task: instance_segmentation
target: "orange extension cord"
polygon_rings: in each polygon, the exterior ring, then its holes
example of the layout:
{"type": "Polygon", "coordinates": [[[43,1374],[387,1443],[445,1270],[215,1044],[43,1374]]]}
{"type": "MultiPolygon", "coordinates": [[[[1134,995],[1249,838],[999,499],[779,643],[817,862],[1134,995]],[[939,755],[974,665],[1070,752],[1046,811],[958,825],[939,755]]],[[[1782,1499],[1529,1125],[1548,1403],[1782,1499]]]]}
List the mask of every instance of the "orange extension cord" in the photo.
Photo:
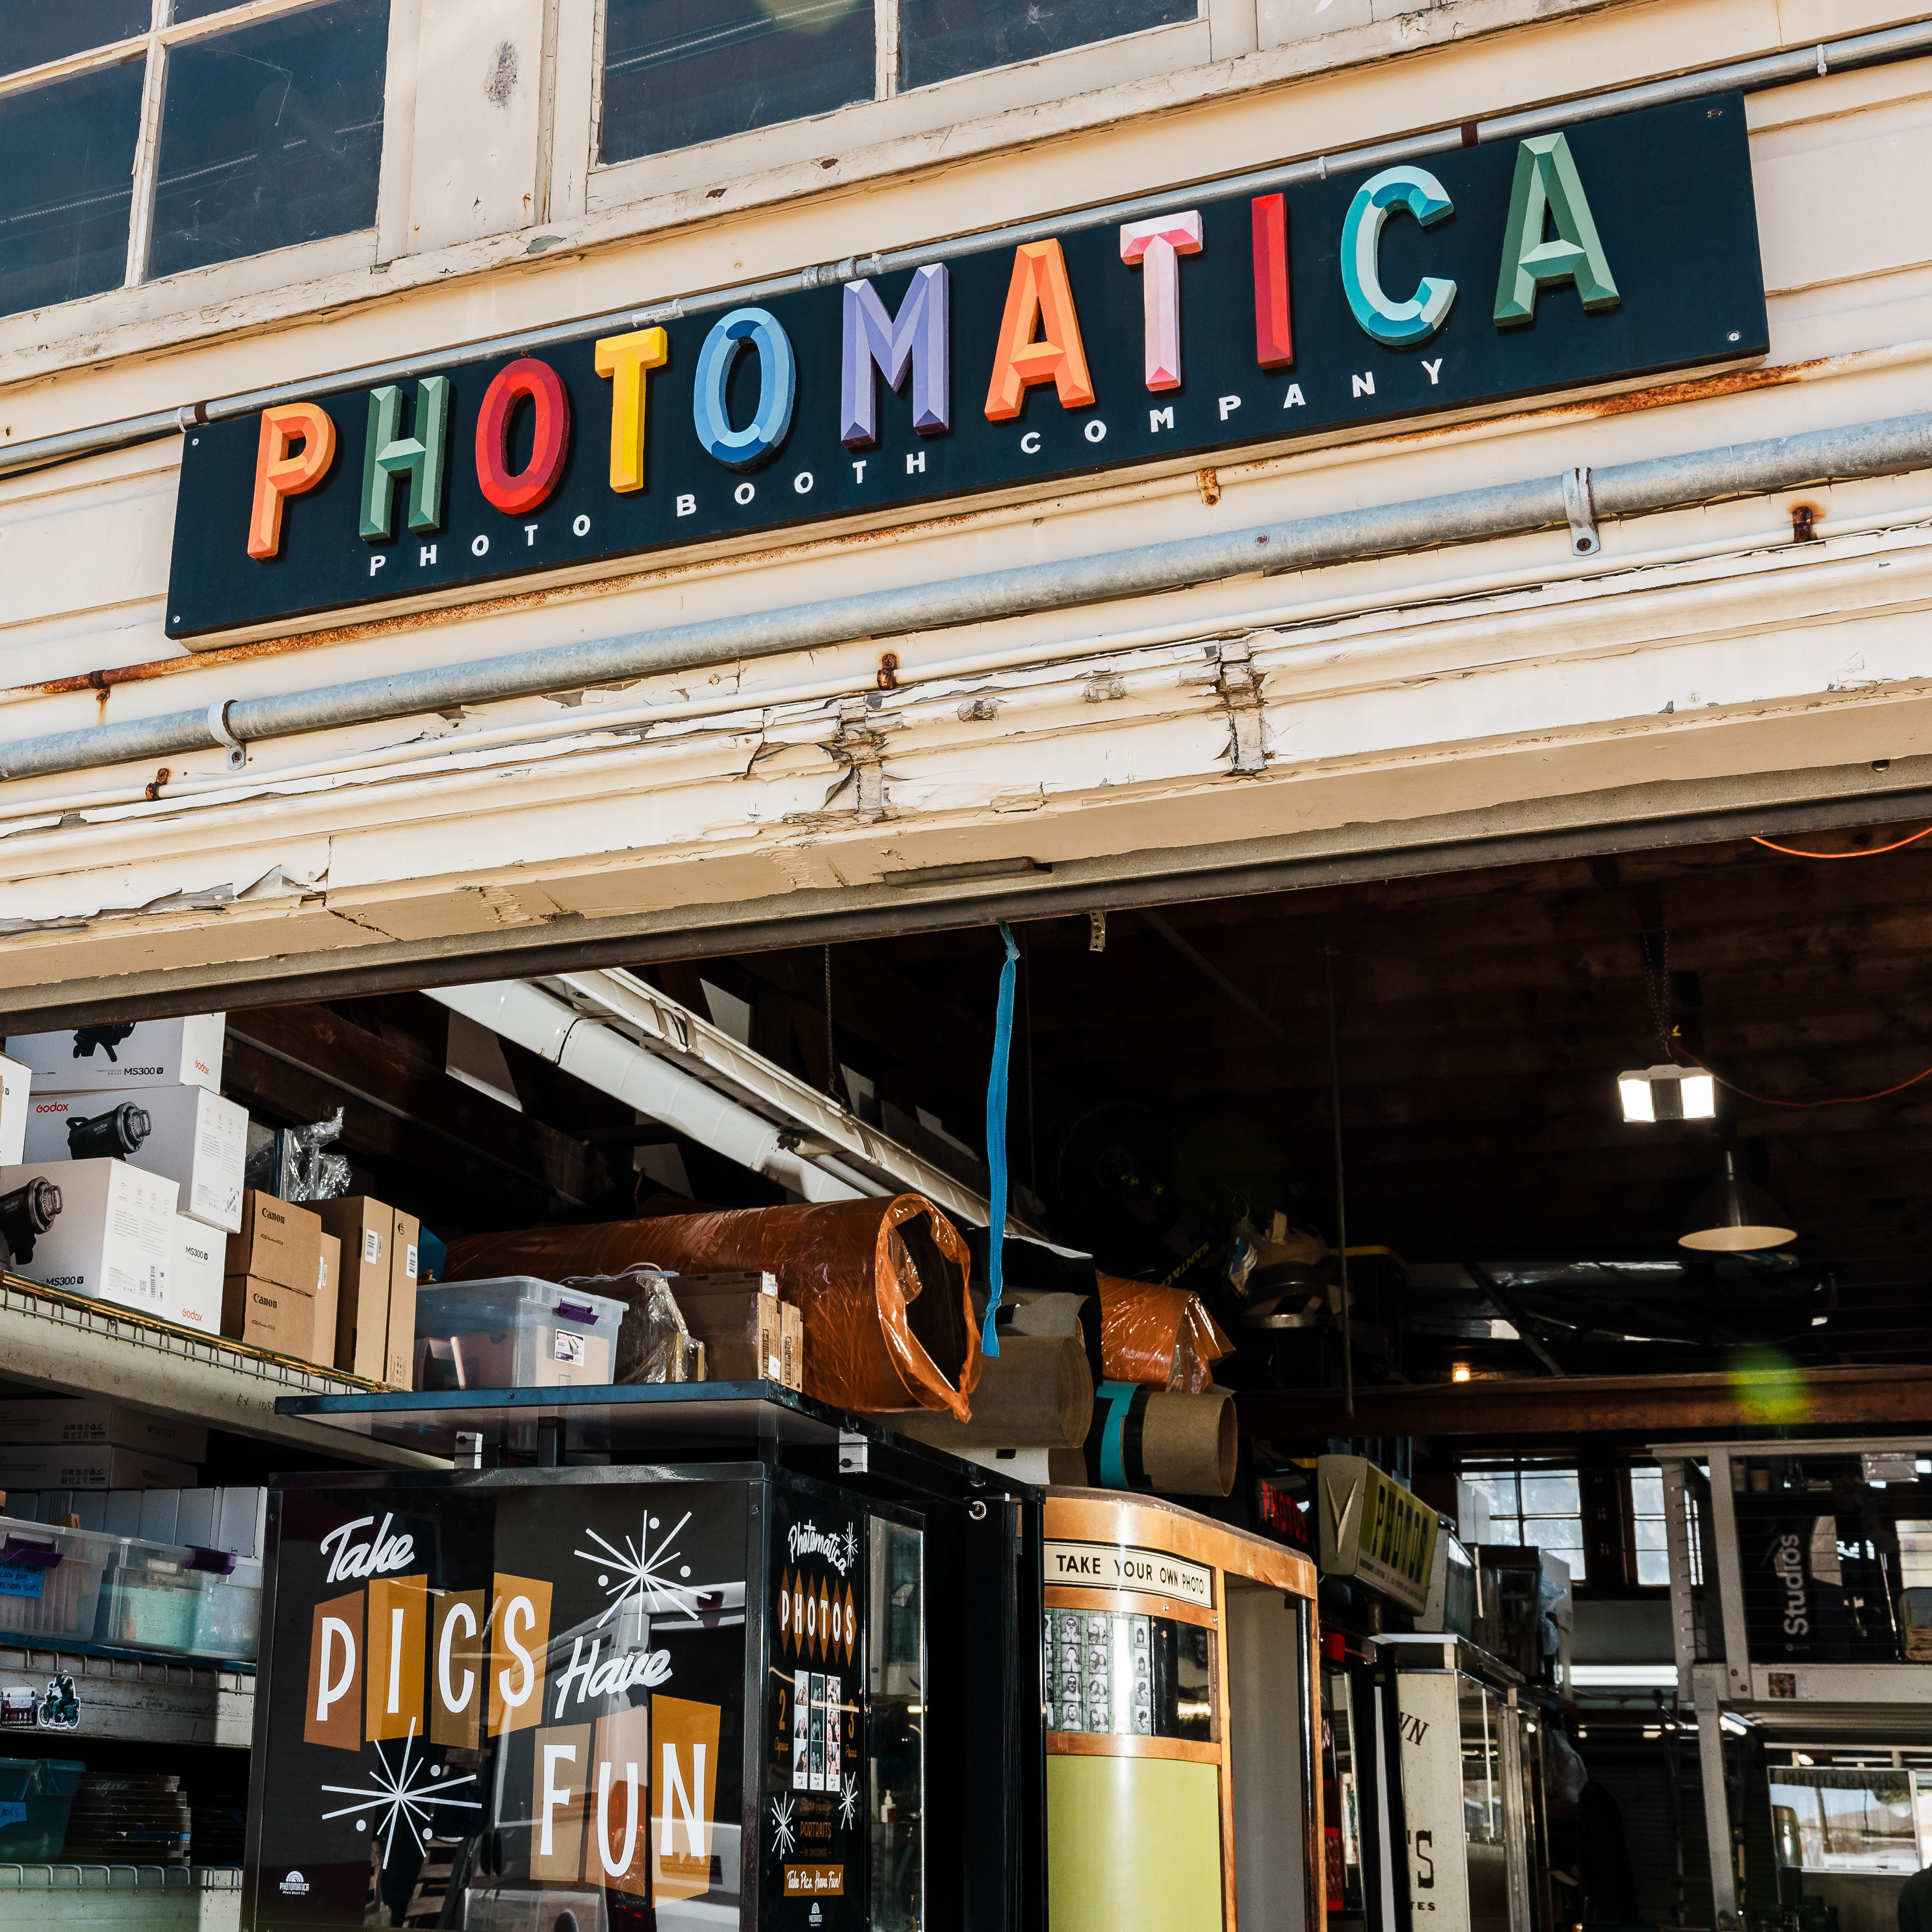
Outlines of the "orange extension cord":
{"type": "Polygon", "coordinates": [[[1897,850],[1932,835],[1932,826],[1904,839],[1883,847],[1840,852],[1816,852],[1787,847],[1756,835],[1751,835],[1751,842],[1771,850],[1790,856],[1818,860],[1856,859],[1876,856],[1897,850]]]}

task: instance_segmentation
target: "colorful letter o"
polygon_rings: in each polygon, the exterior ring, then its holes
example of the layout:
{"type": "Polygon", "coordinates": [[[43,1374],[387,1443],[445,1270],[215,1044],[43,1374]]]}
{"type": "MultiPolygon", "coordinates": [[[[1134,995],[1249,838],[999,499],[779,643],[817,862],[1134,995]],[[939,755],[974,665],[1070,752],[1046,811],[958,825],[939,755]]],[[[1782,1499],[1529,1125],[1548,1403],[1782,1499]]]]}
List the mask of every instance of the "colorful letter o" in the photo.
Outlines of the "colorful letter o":
{"type": "Polygon", "coordinates": [[[548,499],[556,485],[568,448],[572,417],[568,394],[554,369],[538,358],[525,357],[511,362],[493,379],[484,395],[476,431],[476,458],[479,484],[488,501],[502,512],[515,515],[536,508],[548,499]],[[509,470],[508,431],[516,404],[530,398],[536,415],[532,448],[530,464],[519,473],[509,470]]]}
{"type": "Polygon", "coordinates": [[[742,308],[728,313],[711,329],[700,352],[694,389],[694,420],[698,440],[708,454],[734,470],[750,470],[770,458],[789,434],[796,398],[796,370],[793,348],[783,327],[767,310],[742,308]],[[747,342],[759,357],[758,404],[752,423],[742,430],[733,428],[727,410],[727,391],[732,369],[747,342]]]}

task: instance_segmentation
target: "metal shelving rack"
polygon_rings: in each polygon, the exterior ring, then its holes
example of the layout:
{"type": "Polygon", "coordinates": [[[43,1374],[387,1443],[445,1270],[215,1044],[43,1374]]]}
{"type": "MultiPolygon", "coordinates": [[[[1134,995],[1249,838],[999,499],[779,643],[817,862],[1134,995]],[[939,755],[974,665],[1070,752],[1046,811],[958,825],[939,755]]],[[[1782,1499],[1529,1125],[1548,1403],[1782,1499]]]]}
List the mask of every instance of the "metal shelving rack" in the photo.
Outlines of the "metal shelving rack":
{"type": "MultiPolygon", "coordinates": [[[[254,1674],[252,1667],[78,1645],[42,1646],[0,1642],[0,1678],[44,1687],[58,1676],[72,1678],[80,1706],[79,1723],[70,1731],[34,1730],[34,1737],[85,1742],[93,1739],[248,1748],[252,1731],[254,1674]]],[[[4,1754],[5,1734],[0,1731],[0,1754],[4,1754]]]]}
{"type": "Polygon", "coordinates": [[[372,1438],[358,1438],[277,1410],[279,1397],[371,1394],[374,1384],[230,1340],[176,1326],[86,1298],[46,1288],[10,1274],[0,1274],[0,1359],[8,1377],[54,1392],[99,1396],[322,1454],[388,1467],[429,1468],[446,1466],[441,1459],[372,1438]]]}

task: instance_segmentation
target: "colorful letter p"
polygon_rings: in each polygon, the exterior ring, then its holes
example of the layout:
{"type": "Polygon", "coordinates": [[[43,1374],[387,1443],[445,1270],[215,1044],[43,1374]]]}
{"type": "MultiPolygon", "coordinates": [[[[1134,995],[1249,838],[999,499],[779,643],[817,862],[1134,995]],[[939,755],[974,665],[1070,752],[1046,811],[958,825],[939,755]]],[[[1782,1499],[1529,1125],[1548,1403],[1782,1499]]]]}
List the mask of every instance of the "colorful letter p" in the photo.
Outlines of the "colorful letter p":
{"type": "Polygon", "coordinates": [[[314,488],[326,475],[335,454],[336,436],[333,419],[317,404],[297,402],[263,410],[247,552],[250,557],[266,560],[279,554],[284,502],[314,488]],[[298,441],[303,445],[298,453],[291,454],[291,446],[298,441]]]}

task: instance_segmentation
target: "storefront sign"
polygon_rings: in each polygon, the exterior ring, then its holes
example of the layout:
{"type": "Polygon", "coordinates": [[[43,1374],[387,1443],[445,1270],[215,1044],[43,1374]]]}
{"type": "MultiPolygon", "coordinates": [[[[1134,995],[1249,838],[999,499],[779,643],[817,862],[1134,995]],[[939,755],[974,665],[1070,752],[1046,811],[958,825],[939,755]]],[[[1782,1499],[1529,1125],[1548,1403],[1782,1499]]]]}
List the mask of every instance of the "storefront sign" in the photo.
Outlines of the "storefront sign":
{"type": "Polygon", "coordinates": [[[1325,1456],[1318,1460],[1316,1477],[1321,1570],[1327,1575],[1355,1579],[1415,1612],[1424,1610],[1427,1602],[1439,1522],[1436,1513],[1364,1458],[1325,1456]]]}
{"type": "Polygon", "coordinates": [[[1064,234],[504,358],[460,360],[404,382],[330,393],[190,431],[184,454],[166,628],[182,639],[795,526],[895,512],[1125,466],[1209,460],[1221,452],[1762,356],[1768,346],[1742,98],[1724,94],[1256,195],[1177,190],[1170,214],[1064,234]]]}
{"type": "Polygon", "coordinates": [[[1213,1569],[1156,1550],[1078,1542],[1048,1541],[1043,1545],[1043,1575],[1046,1584],[1133,1592],[1172,1598],[1211,1609],[1214,1604],[1213,1569]]]}

